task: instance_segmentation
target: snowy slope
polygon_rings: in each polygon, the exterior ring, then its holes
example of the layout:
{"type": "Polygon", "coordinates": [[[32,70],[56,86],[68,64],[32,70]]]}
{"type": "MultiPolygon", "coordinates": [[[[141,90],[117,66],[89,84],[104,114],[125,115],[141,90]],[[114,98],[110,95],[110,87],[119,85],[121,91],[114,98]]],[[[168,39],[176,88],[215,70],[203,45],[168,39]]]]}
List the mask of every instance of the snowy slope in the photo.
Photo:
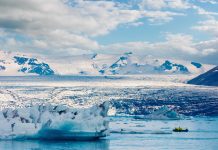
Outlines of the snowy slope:
{"type": "Polygon", "coordinates": [[[214,67],[213,65],[201,64],[197,62],[192,62],[180,60],[154,58],[150,56],[142,56],[134,55],[131,51],[120,55],[98,54],[94,54],[65,57],[56,59],[44,58],[40,59],[36,57],[25,56],[21,54],[11,53],[7,53],[3,51],[0,51],[0,75],[51,75],[55,74],[60,75],[126,75],[163,74],[200,74],[205,72],[214,67]]]}
{"type": "Polygon", "coordinates": [[[69,75],[73,74],[78,75],[131,75],[142,74],[140,75],[147,74],[200,74],[205,72],[214,67],[214,65],[201,64],[197,62],[192,62],[180,60],[166,59],[162,59],[154,58],[150,56],[141,56],[135,55],[130,52],[119,55],[100,54],[86,55],[75,56],[67,58],[63,58],[62,60],[46,60],[52,68],[55,68],[56,73],[59,74],[64,75],[68,74],[69,75]],[[64,68],[63,66],[64,63],[64,68]]]}
{"type": "Polygon", "coordinates": [[[0,51],[0,75],[10,76],[23,75],[53,75],[54,73],[54,72],[50,67],[49,65],[45,63],[38,60],[38,59],[23,55],[19,54],[12,53],[8,52],[0,51]]]}

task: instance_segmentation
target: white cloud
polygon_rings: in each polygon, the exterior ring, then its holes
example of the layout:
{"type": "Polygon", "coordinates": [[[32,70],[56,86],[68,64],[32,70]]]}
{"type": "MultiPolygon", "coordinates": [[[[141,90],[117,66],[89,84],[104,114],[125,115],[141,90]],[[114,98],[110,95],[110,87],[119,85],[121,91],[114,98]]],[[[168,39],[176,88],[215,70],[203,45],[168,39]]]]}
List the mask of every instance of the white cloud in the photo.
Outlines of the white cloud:
{"type": "Polygon", "coordinates": [[[199,24],[193,27],[192,28],[196,30],[203,31],[207,33],[209,33],[215,36],[218,36],[218,21],[214,19],[209,19],[211,20],[202,21],[198,23],[199,24]]]}
{"type": "Polygon", "coordinates": [[[199,22],[198,24],[193,27],[195,30],[204,31],[212,34],[218,37],[218,22],[212,17],[217,15],[218,13],[207,11],[204,9],[191,3],[191,1],[185,0],[142,0],[139,5],[140,9],[138,7],[132,6],[128,3],[124,3],[115,1],[101,1],[73,0],[15,0],[0,0],[0,49],[13,50],[21,50],[36,53],[59,56],[60,55],[72,55],[88,53],[95,51],[116,53],[121,52],[121,49],[133,50],[139,54],[148,54],[173,57],[194,56],[208,56],[217,52],[217,42],[209,41],[195,42],[192,36],[183,34],[167,34],[165,40],[166,41],[152,43],[144,41],[134,42],[118,43],[107,45],[101,45],[95,40],[95,37],[104,36],[121,25],[133,26],[137,27],[142,25],[146,22],[142,19],[146,18],[151,24],[156,24],[161,25],[172,20],[177,16],[185,16],[189,15],[186,11],[186,9],[195,9],[199,15],[208,16],[208,20],[199,22]]]}
{"type": "Polygon", "coordinates": [[[150,9],[160,10],[161,9],[165,7],[167,7],[167,5],[165,1],[166,0],[143,0],[138,4],[140,9],[144,10],[145,8],[150,9]]]}
{"type": "Polygon", "coordinates": [[[169,8],[178,9],[186,9],[190,8],[190,5],[187,0],[167,0],[168,2],[169,8]]]}
{"type": "MultiPolygon", "coordinates": [[[[63,0],[20,0],[15,1],[13,0],[0,0],[0,36],[4,36],[4,40],[0,39],[0,43],[4,43],[7,38],[12,38],[18,43],[17,49],[30,49],[30,51],[35,51],[40,53],[44,50],[48,53],[62,53],[66,48],[66,52],[73,54],[80,49],[81,51],[85,50],[89,51],[90,50],[99,49],[99,44],[95,41],[91,39],[96,36],[101,36],[109,33],[120,25],[124,24],[138,26],[144,24],[137,19],[146,18],[153,24],[161,24],[172,20],[174,16],[183,16],[184,14],[176,12],[166,11],[150,11],[133,9],[132,7],[127,4],[113,1],[95,1],[75,0],[77,1],[63,0]],[[25,41],[18,39],[17,35],[25,38],[25,41]],[[11,35],[8,37],[4,35],[11,35]]],[[[8,45],[4,45],[4,48],[14,50],[15,47],[10,43],[8,45]]],[[[168,1],[167,5],[176,5],[172,2],[168,1]]]]}
{"type": "Polygon", "coordinates": [[[198,49],[202,49],[204,55],[207,55],[212,54],[216,52],[218,52],[218,38],[214,38],[216,39],[206,41],[202,41],[198,43],[195,44],[195,47],[198,49]]]}
{"type": "MultiPolygon", "coordinates": [[[[45,49],[54,53],[56,52],[63,51],[65,48],[68,53],[71,49],[78,51],[78,49],[84,50],[97,49],[98,47],[98,43],[90,38],[94,36],[104,35],[117,28],[118,25],[124,24],[133,23],[143,16],[141,11],[137,10],[129,9],[124,5],[111,1],[85,1],[81,0],[77,1],[48,0],[16,0],[18,1],[10,0],[0,0],[0,36],[5,36],[1,43],[8,38],[5,34],[12,36],[16,42],[20,42],[23,46],[22,49],[45,49]],[[15,38],[18,35],[28,39],[24,42],[19,40],[19,38],[15,38]]],[[[4,48],[13,49],[13,47],[10,42],[8,46],[4,45],[4,48]]],[[[36,51],[40,52],[42,51],[38,50],[36,51]]]]}
{"type": "Polygon", "coordinates": [[[144,14],[144,16],[148,17],[148,19],[151,23],[156,24],[163,24],[163,23],[171,21],[174,18],[172,17],[179,16],[184,16],[186,15],[182,13],[178,13],[166,11],[145,11],[144,14]]]}
{"type": "Polygon", "coordinates": [[[182,10],[190,8],[190,4],[185,0],[141,0],[140,2],[139,0],[138,7],[141,8],[139,9],[144,11],[144,15],[147,17],[149,22],[151,22],[151,24],[157,24],[161,25],[162,24],[171,21],[176,16],[185,16],[186,14],[179,12],[178,11],[178,10],[182,10]]]}
{"type": "Polygon", "coordinates": [[[198,0],[203,3],[218,4],[218,1],[214,0],[198,0]]]}
{"type": "Polygon", "coordinates": [[[33,43],[34,47],[42,49],[44,49],[48,48],[48,47],[47,43],[41,40],[33,40],[33,43]]]}
{"type": "Polygon", "coordinates": [[[117,6],[115,2],[105,1],[99,1],[95,2],[91,1],[79,1],[73,6],[69,6],[65,4],[60,0],[36,0],[38,1],[30,0],[21,0],[15,1],[11,0],[3,1],[5,0],[0,0],[0,26],[7,29],[12,29],[16,31],[21,33],[25,33],[29,35],[36,35],[43,34],[46,32],[57,29],[63,29],[75,34],[85,34],[89,36],[106,34],[110,31],[116,28],[119,24],[131,22],[135,21],[141,17],[141,12],[136,10],[122,9],[117,6]]]}
{"type": "Polygon", "coordinates": [[[101,50],[105,51],[106,52],[116,52],[119,54],[127,51],[131,51],[134,53],[141,55],[141,54],[157,56],[158,57],[165,57],[182,58],[193,57],[191,58],[197,57],[201,57],[212,54],[216,52],[217,52],[218,43],[218,39],[216,40],[209,41],[197,42],[194,41],[192,36],[191,35],[181,34],[171,34],[167,33],[165,39],[165,41],[161,42],[153,42],[155,43],[147,42],[134,42],[118,43],[107,45],[101,46],[101,50]]]}
{"type": "Polygon", "coordinates": [[[194,5],[191,7],[198,12],[197,13],[198,15],[202,15],[208,17],[209,18],[213,18],[213,16],[217,16],[218,14],[217,12],[214,12],[208,11],[198,6],[194,5]]]}
{"type": "Polygon", "coordinates": [[[186,0],[143,0],[138,4],[140,9],[147,9],[160,10],[165,8],[176,9],[186,9],[190,8],[190,5],[188,1],[186,0]]]}
{"type": "Polygon", "coordinates": [[[13,38],[8,38],[6,41],[6,45],[9,45],[14,47],[19,44],[17,42],[14,38],[13,38]]]}
{"type": "Polygon", "coordinates": [[[167,34],[164,42],[156,42],[152,43],[148,42],[136,42],[118,43],[105,46],[101,47],[105,50],[109,50],[110,49],[120,53],[120,50],[131,50],[136,53],[140,54],[144,53],[156,54],[160,55],[162,54],[166,55],[170,54],[166,52],[172,51],[173,53],[177,51],[181,52],[181,51],[186,53],[189,54],[195,54],[198,52],[195,48],[193,44],[193,39],[190,35],[176,34],[167,34]]]}
{"type": "Polygon", "coordinates": [[[189,54],[198,54],[198,50],[193,46],[193,37],[191,35],[179,34],[167,34],[166,38],[167,42],[165,43],[166,47],[171,49],[178,50],[185,52],[189,54]]]}
{"type": "Polygon", "coordinates": [[[202,52],[203,55],[207,55],[206,56],[214,53],[218,51],[215,49],[211,49],[213,48],[209,49],[204,49],[202,52]]]}
{"type": "Polygon", "coordinates": [[[128,25],[132,26],[136,27],[144,25],[144,23],[142,22],[135,22],[131,23],[128,25]]]}

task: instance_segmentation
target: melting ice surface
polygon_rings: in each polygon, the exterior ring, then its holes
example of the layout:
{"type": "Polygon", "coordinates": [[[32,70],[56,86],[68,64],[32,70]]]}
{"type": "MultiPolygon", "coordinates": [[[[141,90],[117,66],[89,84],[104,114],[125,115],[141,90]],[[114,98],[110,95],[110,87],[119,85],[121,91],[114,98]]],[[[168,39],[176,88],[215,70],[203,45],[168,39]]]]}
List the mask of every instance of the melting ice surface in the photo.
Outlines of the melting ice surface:
{"type": "Polygon", "coordinates": [[[0,77],[1,119],[1,138],[8,139],[16,137],[28,137],[41,139],[63,135],[68,139],[72,139],[73,133],[79,137],[85,136],[95,133],[102,136],[107,134],[107,119],[104,120],[106,104],[102,107],[102,103],[106,101],[110,101],[110,107],[119,115],[124,114],[125,117],[113,117],[111,118],[109,127],[111,131],[110,135],[100,140],[88,142],[63,141],[32,140],[0,140],[0,149],[8,150],[51,149],[149,149],[216,149],[218,141],[218,119],[210,117],[191,118],[190,120],[138,120],[128,116],[131,115],[146,115],[153,111],[153,108],[158,108],[165,105],[181,114],[190,116],[195,115],[203,115],[212,116],[217,115],[218,89],[214,87],[194,86],[185,84],[172,76],[157,80],[161,76],[155,77],[144,76],[142,77],[115,76],[99,77],[61,77],[56,76],[52,77],[0,77]],[[191,131],[187,133],[171,133],[172,129],[179,126],[187,128],[191,131]]]}

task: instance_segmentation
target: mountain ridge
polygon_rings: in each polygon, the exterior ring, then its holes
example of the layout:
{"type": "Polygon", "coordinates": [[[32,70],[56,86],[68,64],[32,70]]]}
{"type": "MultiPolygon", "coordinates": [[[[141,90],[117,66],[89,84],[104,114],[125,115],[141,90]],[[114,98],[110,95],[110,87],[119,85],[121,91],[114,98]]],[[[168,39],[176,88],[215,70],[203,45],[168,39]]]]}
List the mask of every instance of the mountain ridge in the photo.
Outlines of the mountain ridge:
{"type": "Polygon", "coordinates": [[[21,54],[4,52],[5,51],[0,51],[0,75],[63,75],[125,75],[162,74],[199,74],[203,73],[207,71],[213,67],[213,65],[203,64],[197,62],[191,61],[192,62],[180,60],[166,59],[154,58],[150,56],[139,56],[135,55],[131,52],[127,52],[123,54],[119,55],[105,54],[96,54],[98,53],[91,54],[74,56],[66,58],[60,59],[54,59],[46,58],[42,60],[36,57],[21,54]]]}

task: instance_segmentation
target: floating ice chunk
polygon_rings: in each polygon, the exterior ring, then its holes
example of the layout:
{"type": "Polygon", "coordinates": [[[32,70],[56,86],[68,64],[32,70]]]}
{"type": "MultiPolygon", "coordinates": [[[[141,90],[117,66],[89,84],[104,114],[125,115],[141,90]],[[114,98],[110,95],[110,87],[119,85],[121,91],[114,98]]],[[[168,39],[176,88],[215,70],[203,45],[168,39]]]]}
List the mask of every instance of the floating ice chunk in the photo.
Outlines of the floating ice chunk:
{"type": "Polygon", "coordinates": [[[30,107],[20,108],[6,108],[0,111],[0,139],[8,139],[27,138],[36,139],[40,138],[45,139],[70,139],[81,140],[92,139],[106,136],[109,133],[107,116],[108,106],[108,102],[104,102],[103,104],[93,106],[89,108],[72,108],[68,106],[62,105],[48,104],[34,105],[30,107]]]}
{"type": "Polygon", "coordinates": [[[168,107],[166,106],[164,106],[160,108],[152,112],[152,113],[145,116],[143,118],[147,119],[158,120],[165,120],[174,119],[172,120],[182,119],[183,117],[183,116],[179,114],[175,111],[174,111],[168,107]]]}
{"type": "Polygon", "coordinates": [[[116,108],[114,107],[110,107],[112,108],[109,108],[108,112],[108,116],[115,116],[116,114],[116,108]]]}

